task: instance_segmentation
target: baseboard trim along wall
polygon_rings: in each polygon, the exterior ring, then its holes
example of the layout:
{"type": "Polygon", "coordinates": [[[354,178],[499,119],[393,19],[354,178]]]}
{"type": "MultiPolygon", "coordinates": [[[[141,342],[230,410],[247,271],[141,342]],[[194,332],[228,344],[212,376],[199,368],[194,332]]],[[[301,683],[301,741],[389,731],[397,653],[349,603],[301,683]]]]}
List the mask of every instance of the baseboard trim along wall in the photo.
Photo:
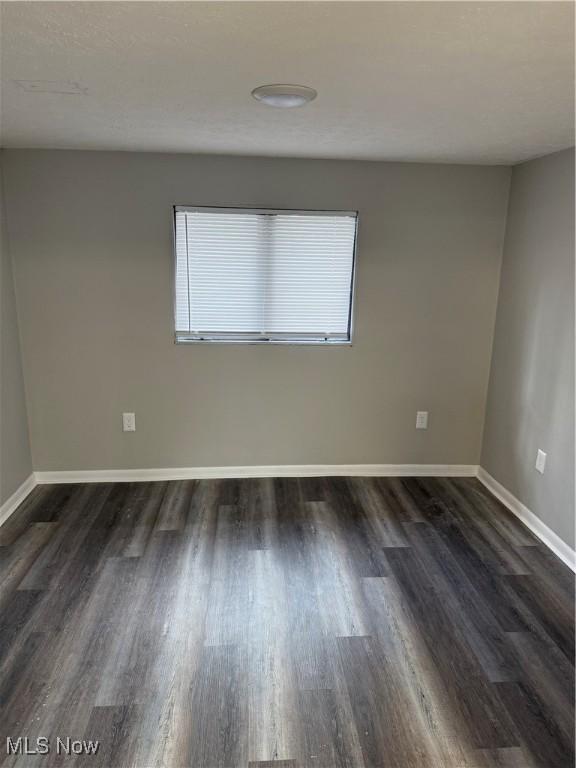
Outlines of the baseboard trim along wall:
{"type": "Polygon", "coordinates": [[[572,549],[551,529],[527,507],[485,470],[479,466],[477,474],[479,481],[516,516],[551,550],[573,571],[576,572],[576,552],[572,549]]]}
{"type": "Polygon", "coordinates": [[[117,482],[127,482],[194,479],[218,479],[282,477],[347,476],[420,476],[471,477],[477,474],[477,465],[453,465],[411,464],[389,465],[282,465],[175,468],[112,470],[37,472],[35,476],[38,484],[63,483],[117,482]]]}
{"type": "Polygon", "coordinates": [[[449,465],[415,464],[375,465],[300,465],[178,468],[37,472],[30,475],[0,508],[0,526],[4,523],[38,484],[159,481],[166,480],[255,478],[266,477],[362,476],[423,477],[429,476],[448,477],[475,477],[516,516],[550,549],[569,567],[576,572],[576,553],[553,531],[483,468],[476,465],[449,465]]]}
{"type": "Polygon", "coordinates": [[[16,490],[0,507],[0,526],[5,522],[33,490],[37,483],[34,473],[30,474],[16,490]]]}

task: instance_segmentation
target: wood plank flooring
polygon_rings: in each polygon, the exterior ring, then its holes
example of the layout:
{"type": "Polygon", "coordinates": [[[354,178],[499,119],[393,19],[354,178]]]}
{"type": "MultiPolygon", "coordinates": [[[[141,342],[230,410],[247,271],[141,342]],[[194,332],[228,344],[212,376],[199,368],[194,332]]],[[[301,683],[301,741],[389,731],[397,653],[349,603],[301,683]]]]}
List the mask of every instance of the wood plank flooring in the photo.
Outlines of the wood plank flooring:
{"type": "Polygon", "coordinates": [[[474,479],[400,478],[308,478],[39,486],[0,530],[0,763],[3,767],[70,766],[124,768],[574,768],[574,576],[474,479]],[[6,738],[51,739],[49,754],[7,755],[6,738]],[[75,756],[56,753],[56,737],[99,740],[97,754],[75,756]]]}

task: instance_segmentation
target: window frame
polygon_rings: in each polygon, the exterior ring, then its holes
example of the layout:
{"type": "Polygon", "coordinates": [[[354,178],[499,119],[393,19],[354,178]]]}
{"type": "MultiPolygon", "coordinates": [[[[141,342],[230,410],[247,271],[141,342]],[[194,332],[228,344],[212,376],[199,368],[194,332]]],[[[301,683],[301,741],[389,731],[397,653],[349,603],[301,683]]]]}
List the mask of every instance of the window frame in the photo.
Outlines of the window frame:
{"type": "Polygon", "coordinates": [[[353,346],[356,273],[359,214],[358,210],[326,210],[269,208],[250,206],[211,206],[189,205],[172,205],[172,282],[173,304],[173,323],[174,343],[178,345],[197,344],[267,345],[322,346],[353,346]],[[180,212],[249,213],[264,215],[290,215],[337,216],[354,218],[354,238],[352,250],[352,261],[347,333],[347,338],[319,337],[315,334],[310,334],[311,339],[306,339],[304,334],[299,334],[299,339],[286,334],[287,338],[283,339],[280,333],[268,336],[262,334],[261,338],[250,336],[243,332],[237,332],[238,338],[234,338],[234,332],[226,332],[225,336],[207,333],[201,337],[193,336],[188,332],[176,331],[176,268],[177,264],[176,215],[180,212]]]}

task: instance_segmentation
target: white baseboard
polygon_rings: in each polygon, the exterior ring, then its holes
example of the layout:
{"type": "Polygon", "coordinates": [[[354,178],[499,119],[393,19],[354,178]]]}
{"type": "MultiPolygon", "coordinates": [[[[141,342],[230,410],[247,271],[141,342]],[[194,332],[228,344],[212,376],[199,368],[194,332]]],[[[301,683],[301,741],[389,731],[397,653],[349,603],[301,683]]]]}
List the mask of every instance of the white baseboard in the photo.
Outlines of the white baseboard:
{"type": "Polygon", "coordinates": [[[550,549],[572,570],[576,572],[576,553],[551,529],[537,516],[485,470],[479,466],[477,475],[480,482],[516,516],[550,549]]]}
{"type": "Polygon", "coordinates": [[[402,464],[400,465],[316,465],[240,466],[180,468],[110,470],[39,472],[34,475],[38,484],[65,483],[124,482],[194,479],[218,479],[241,478],[337,476],[441,476],[446,477],[477,476],[477,465],[422,465],[402,464]]]}
{"type": "Polygon", "coordinates": [[[117,482],[137,482],[191,479],[216,479],[278,477],[350,476],[398,476],[477,477],[493,495],[497,498],[570,568],[576,572],[576,553],[551,529],[484,469],[475,465],[448,465],[414,464],[386,465],[373,464],[369,465],[300,465],[175,468],[114,470],[38,472],[31,474],[0,508],[0,526],[4,523],[38,484],[117,482]]]}
{"type": "Polygon", "coordinates": [[[0,507],[0,526],[5,522],[32,491],[36,485],[36,479],[33,472],[0,507]]]}

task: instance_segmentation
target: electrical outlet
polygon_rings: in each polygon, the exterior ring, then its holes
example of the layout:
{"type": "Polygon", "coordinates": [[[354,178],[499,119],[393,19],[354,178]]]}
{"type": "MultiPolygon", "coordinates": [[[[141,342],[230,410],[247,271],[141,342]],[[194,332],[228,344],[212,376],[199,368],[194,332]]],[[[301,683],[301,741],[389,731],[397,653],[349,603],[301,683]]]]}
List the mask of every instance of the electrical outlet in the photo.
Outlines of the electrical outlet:
{"type": "Polygon", "coordinates": [[[428,425],[428,411],[418,411],[416,415],[416,429],[427,429],[428,425]]]}
{"type": "Polygon", "coordinates": [[[538,449],[535,467],[538,472],[544,474],[547,455],[546,453],[539,449],[538,449]]]}
{"type": "Polygon", "coordinates": [[[122,413],[123,425],[123,432],[136,432],[135,413],[122,413]]]}

